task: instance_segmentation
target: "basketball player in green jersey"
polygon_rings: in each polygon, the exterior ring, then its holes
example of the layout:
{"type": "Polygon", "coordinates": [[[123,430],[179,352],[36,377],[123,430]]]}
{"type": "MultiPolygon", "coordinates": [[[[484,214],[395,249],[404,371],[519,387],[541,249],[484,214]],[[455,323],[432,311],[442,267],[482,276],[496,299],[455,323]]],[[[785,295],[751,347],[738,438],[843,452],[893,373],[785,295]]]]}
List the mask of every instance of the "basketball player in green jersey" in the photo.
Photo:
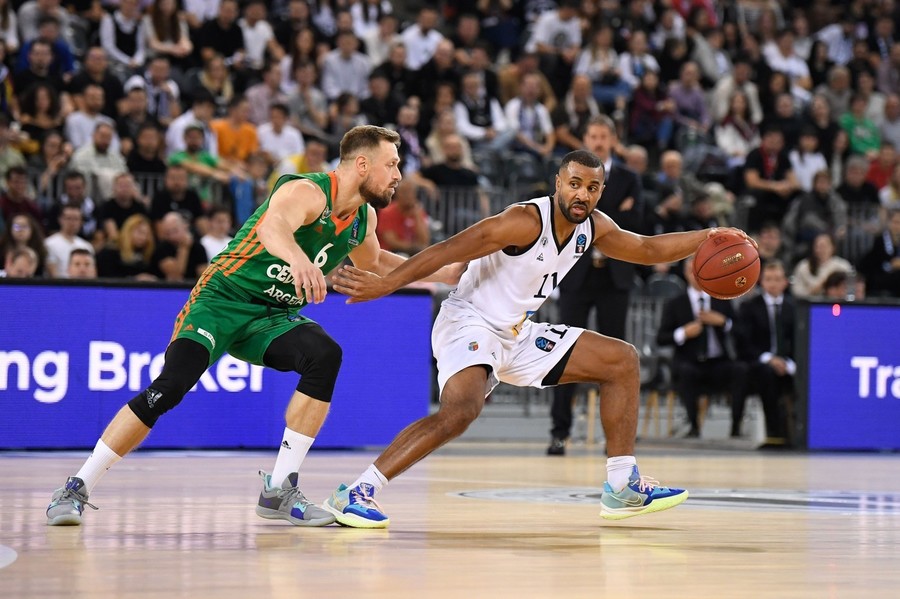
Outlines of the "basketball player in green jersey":
{"type": "MultiPolygon", "coordinates": [[[[269,197],[246,222],[231,243],[212,262],[197,283],[177,319],[160,376],[116,414],[82,468],[54,493],[46,514],[50,525],[80,525],[90,492],[104,473],[146,437],[161,415],[176,406],[206,371],[224,352],[251,363],[303,375],[288,405],[283,439],[272,475],[261,472],[263,487],[256,510],[264,518],[283,519],[300,526],[322,526],[334,522],[334,516],[309,502],[298,487],[298,470],[327,414],[342,356],[341,347],[318,325],[298,313],[305,304],[323,302],[327,291],[324,276],[348,256],[360,269],[387,274],[405,260],[380,248],[376,235],[376,208],[387,207],[401,179],[398,154],[399,134],[381,127],[363,126],[350,129],[340,143],[340,164],[334,172],[281,176],[269,197]]],[[[430,280],[455,284],[461,269],[450,266],[430,280]]]]}

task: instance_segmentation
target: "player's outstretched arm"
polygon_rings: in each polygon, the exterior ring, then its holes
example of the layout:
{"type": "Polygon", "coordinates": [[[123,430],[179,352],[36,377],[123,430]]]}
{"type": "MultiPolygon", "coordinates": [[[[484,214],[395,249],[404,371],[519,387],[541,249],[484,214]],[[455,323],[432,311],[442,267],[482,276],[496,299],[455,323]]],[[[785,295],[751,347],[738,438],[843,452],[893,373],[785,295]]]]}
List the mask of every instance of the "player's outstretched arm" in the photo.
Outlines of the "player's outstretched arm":
{"type": "Polygon", "coordinates": [[[450,264],[467,262],[511,246],[526,246],[535,240],[540,233],[541,223],[538,212],[529,206],[512,206],[500,214],[483,220],[448,239],[426,249],[405,261],[389,273],[383,276],[351,266],[341,268],[334,277],[334,289],[352,297],[352,301],[365,301],[384,296],[408,284],[425,278],[450,264]]]}
{"type": "MultiPolygon", "coordinates": [[[[364,241],[349,254],[354,266],[358,269],[370,272],[380,276],[384,276],[396,269],[408,259],[387,250],[381,249],[376,232],[377,224],[377,215],[375,209],[369,206],[368,222],[367,231],[364,241]]],[[[465,263],[460,264],[453,264],[442,267],[430,276],[423,279],[425,282],[442,283],[453,285],[457,283],[465,267],[465,263]]]]}
{"type": "Polygon", "coordinates": [[[327,289],[323,274],[320,269],[313,264],[294,239],[294,232],[301,227],[311,223],[319,217],[326,205],[324,193],[312,182],[305,180],[297,180],[285,184],[276,191],[271,198],[267,209],[261,217],[258,226],[258,237],[267,251],[287,263],[294,278],[297,297],[306,297],[309,303],[319,303],[324,301],[327,289]]]}
{"type": "Polygon", "coordinates": [[[752,239],[739,229],[727,228],[716,228],[685,232],[671,233],[652,236],[645,236],[621,229],[604,213],[596,212],[592,215],[595,223],[596,237],[593,245],[605,255],[615,259],[646,265],[679,261],[694,253],[702,242],[709,237],[724,231],[736,232],[756,244],[752,239]]]}

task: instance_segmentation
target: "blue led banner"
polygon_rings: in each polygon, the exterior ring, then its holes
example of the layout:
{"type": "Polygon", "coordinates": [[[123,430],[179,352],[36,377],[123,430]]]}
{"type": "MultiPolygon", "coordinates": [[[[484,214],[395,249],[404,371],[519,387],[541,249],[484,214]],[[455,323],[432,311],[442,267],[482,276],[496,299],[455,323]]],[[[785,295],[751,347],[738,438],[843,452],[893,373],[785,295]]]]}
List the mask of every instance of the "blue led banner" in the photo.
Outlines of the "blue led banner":
{"type": "Polygon", "coordinates": [[[900,343],[897,336],[900,331],[900,306],[889,306],[813,304],[809,306],[808,411],[808,448],[813,449],[900,450],[900,343]]]}
{"type": "MultiPolygon", "coordinates": [[[[111,416],[159,372],[175,318],[188,296],[189,289],[130,287],[94,287],[2,284],[0,292],[0,448],[92,448],[111,416]]],[[[404,426],[427,414],[432,379],[430,337],[433,298],[427,294],[402,294],[363,304],[345,305],[345,298],[332,292],[323,304],[306,307],[303,313],[320,323],[343,348],[343,363],[329,416],[315,447],[357,447],[388,444],[404,426]]],[[[179,406],[161,419],[143,446],[150,448],[189,447],[204,448],[277,447],[284,426],[283,413],[298,381],[297,375],[256,367],[226,355],[212,366],[179,406]]]]}

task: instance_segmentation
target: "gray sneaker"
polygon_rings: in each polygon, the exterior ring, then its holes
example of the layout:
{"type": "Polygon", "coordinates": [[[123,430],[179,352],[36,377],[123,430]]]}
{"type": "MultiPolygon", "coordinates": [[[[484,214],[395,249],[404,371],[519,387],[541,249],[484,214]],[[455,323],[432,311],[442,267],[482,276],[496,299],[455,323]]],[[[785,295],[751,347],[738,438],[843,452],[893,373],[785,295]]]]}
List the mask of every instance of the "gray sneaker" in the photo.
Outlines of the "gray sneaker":
{"type": "Polygon", "coordinates": [[[258,516],[269,519],[284,519],[297,526],[325,526],[333,523],[336,519],[332,514],[309,501],[298,487],[298,473],[291,473],[282,484],[280,488],[271,486],[271,478],[269,474],[259,471],[264,483],[264,488],[260,495],[256,511],[258,516]]]}
{"type": "Polygon", "coordinates": [[[95,510],[99,509],[87,501],[88,497],[83,480],[76,477],[69,477],[64,487],[55,491],[46,512],[49,526],[81,525],[84,506],[88,506],[95,510]]]}

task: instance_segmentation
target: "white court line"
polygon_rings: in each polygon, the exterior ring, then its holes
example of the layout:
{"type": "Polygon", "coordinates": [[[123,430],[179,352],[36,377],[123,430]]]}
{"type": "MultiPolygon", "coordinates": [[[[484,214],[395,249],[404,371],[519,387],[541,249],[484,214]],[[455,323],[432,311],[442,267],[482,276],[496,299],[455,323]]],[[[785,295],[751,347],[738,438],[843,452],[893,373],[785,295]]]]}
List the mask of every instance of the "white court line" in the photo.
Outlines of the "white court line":
{"type": "Polygon", "coordinates": [[[10,565],[17,560],[17,552],[8,546],[0,545],[0,569],[10,565]]]}

